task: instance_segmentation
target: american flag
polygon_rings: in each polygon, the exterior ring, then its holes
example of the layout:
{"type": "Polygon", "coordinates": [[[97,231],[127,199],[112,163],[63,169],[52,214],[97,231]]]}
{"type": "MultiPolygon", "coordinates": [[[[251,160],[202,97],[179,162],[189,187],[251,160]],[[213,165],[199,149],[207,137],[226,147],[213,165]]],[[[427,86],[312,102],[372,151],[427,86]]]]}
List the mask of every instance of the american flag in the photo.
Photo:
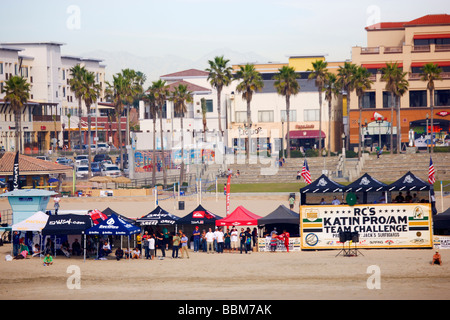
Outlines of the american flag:
{"type": "Polygon", "coordinates": [[[90,212],[89,213],[89,214],[95,225],[99,224],[101,221],[102,220],[106,220],[107,218],[107,216],[100,211],[96,209],[95,209],[90,212]]]}
{"type": "Polygon", "coordinates": [[[312,183],[311,175],[309,169],[307,162],[307,160],[305,159],[301,174],[305,181],[308,185],[312,183]]]}
{"type": "Polygon", "coordinates": [[[435,177],[435,170],[431,157],[430,158],[430,163],[428,177],[428,182],[432,185],[434,184],[436,180],[435,177]]]}

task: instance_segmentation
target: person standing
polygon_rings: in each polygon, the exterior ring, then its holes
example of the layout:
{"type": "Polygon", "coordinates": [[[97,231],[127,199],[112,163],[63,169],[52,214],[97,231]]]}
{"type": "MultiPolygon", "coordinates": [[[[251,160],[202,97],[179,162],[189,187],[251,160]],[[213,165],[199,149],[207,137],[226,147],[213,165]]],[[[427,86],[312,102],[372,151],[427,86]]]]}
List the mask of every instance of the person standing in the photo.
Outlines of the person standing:
{"type": "Polygon", "coordinates": [[[292,210],[294,209],[295,199],[292,195],[289,199],[289,205],[291,210],[292,210]]]}
{"type": "Polygon", "coordinates": [[[288,253],[289,253],[289,242],[290,234],[285,230],[283,230],[282,237],[283,238],[285,247],[288,253]]]}
{"type": "Polygon", "coordinates": [[[180,236],[176,233],[175,233],[172,240],[173,240],[172,249],[172,258],[178,258],[178,254],[179,250],[180,242],[181,241],[180,236]]]}
{"type": "Polygon", "coordinates": [[[249,227],[247,227],[246,232],[246,251],[248,252],[252,252],[252,236],[251,231],[249,227]]]}
{"type": "Polygon", "coordinates": [[[153,260],[153,256],[155,256],[155,239],[153,235],[150,235],[149,242],[149,246],[150,260],[153,260]]]}
{"type": "Polygon", "coordinates": [[[156,240],[157,248],[159,248],[161,251],[161,257],[162,259],[165,258],[165,250],[164,235],[160,232],[158,232],[156,236],[156,240]]]}
{"type": "Polygon", "coordinates": [[[54,199],[54,203],[55,215],[57,215],[59,210],[60,205],[60,201],[61,199],[57,196],[55,196],[54,199]]]}
{"type": "Polygon", "coordinates": [[[210,252],[214,253],[214,244],[215,236],[210,227],[209,230],[206,234],[205,236],[206,240],[207,253],[209,254],[210,252]]]}
{"type": "Polygon", "coordinates": [[[223,253],[224,247],[224,234],[222,230],[222,228],[219,228],[215,234],[216,234],[217,244],[217,252],[219,253],[223,253]]]}
{"type": "Polygon", "coordinates": [[[246,245],[247,235],[243,228],[241,228],[241,231],[239,235],[240,241],[240,254],[242,254],[242,251],[245,250],[246,255],[247,253],[247,247],[246,245]]]}
{"type": "Polygon", "coordinates": [[[184,258],[184,254],[185,252],[187,257],[189,260],[188,247],[188,240],[187,236],[183,233],[181,239],[181,250],[182,258],[184,258]]]}
{"type": "Polygon", "coordinates": [[[139,251],[141,254],[142,248],[142,236],[139,232],[136,236],[136,244],[139,251]]]}
{"type": "Polygon", "coordinates": [[[194,231],[193,234],[194,248],[194,252],[198,252],[199,250],[200,244],[200,240],[201,234],[198,226],[196,226],[194,231]]]}
{"type": "Polygon", "coordinates": [[[231,246],[231,250],[234,251],[236,250],[237,251],[239,246],[238,245],[239,238],[239,234],[236,228],[234,227],[233,226],[230,237],[231,246]]]}

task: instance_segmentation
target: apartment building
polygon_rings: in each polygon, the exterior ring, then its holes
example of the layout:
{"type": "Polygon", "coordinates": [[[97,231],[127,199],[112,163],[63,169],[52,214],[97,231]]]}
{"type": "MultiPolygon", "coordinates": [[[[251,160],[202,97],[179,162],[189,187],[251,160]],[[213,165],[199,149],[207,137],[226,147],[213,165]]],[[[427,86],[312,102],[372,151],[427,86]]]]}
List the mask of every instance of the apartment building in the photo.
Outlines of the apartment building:
{"type": "MultiPolygon", "coordinates": [[[[278,151],[287,146],[287,137],[291,140],[291,148],[297,150],[305,150],[319,146],[319,137],[322,137],[322,146],[328,147],[328,139],[331,139],[331,151],[337,151],[341,146],[342,120],[342,98],[333,100],[331,114],[329,114],[328,104],[322,91],[322,105],[319,105],[319,92],[314,80],[308,79],[313,62],[317,60],[325,60],[325,55],[298,55],[290,56],[288,63],[278,63],[274,62],[262,64],[256,63],[255,68],[262,75],[264,86],[261,91],[255,93],[251,102],[252,138],[251,149],[253,153],[258,149],[269,149],[273,151],[278,151]],[[290,97],[290,129],[287,133],[287,114],[285,97],[278,94],[275,87],[273,78],[282,66],[289,66],[294,68],[298,74],[298,82],[301,88],[299,94],[290,97]],[[322,111],[322,131],[320,135],[320,128],[319,117],[322,111]],[[331,120],[331,132],[328,125],[331,120]]],[[[230,101],[230,131],[228,144],[237,150],[244,150],[248,142],[246,125],[247,121],[247,104],[240,94],[235,91],[235,87],[240,80],[235,80],[232,94],[228,97],[230,101]]],[[[344,63],[338,62],[329,62],[329,71],[336,73],[339,66],[344,63]]],[[[242,64],[233,66],[236,72],[242,64]]]]}
{"type": "MultiPolygon", "coordinates": [[[[100,64],[101,60],[70,57],[62,55],[61,50],[63,43],[51,42],[44,42],[40,43],[0,43],[0,86],[10,77],[14,75],[22,75],[30,85],[30,97],[28,105],[24,108],[22,121],[23,143],[24,153],[35,153],[48,151],[54,146],[54,141],[61,147],[67,143],[68,133],[71,128],[77,127],[80,120],[78,113],[78,103],[70,89],[69,83],[70,75],[70,68],[78,64],[85,65],[86,69],[95,73],[97,82],[102,85],[101,102],[104,97],[104,85],[105,67],[100,64]],[[67,113],[73,114],[69,128],[67,113]]],[[[10,137],[11,133],[11,127],[14,127],[14,118],[11,114],[10,108],[2,101],[4,95],[0,93],[0,117],[3,121],[1,125],[1,142],[7,151],[15,149],[14,143],[10,137]]]]}
{"type": "MultiPolygon", "coordinates": [[[[366,146],[375,146],[381,142],[381,146],[389,146],[391,129],[396,139],[399,135],[403,146],[414,145],[418,147],[426,147],[426,136],[430,134],[431,130],[436,134],[436,145],[444,145],[448,144],[450,117],[450,15],[444,14],[424,16],[411,21],[395,22],[382,22],[365,28],[367,32],[367,47],[352,47],[352,62],[368,69],[372,74],[373,85],[371,89],[366,92],[363,101],[362,112],[363,134],[366,146]],[[385,87],[386,83],[381,80],[381,70],[388,63],[398,63],[404,72],[408,72],[409,90],[400,98],[400,123],[397,123],[397,114],[395,110],[393,122],[391,120],[391,98],[385,87]],[[442,70],[441,80],[435,82],[434,128],[430,123],[430,98],[426,83],[420,77],[422,67],[429,62],[437,64],[442,70]],[[374,118],[374,111],[382,115],[385,121],[377,123],[374,118]]],[[[350,142],[353,147],[358,145],[358,125],[359,115],[356,92],[351,94],[350,131],[350,142]]]]}

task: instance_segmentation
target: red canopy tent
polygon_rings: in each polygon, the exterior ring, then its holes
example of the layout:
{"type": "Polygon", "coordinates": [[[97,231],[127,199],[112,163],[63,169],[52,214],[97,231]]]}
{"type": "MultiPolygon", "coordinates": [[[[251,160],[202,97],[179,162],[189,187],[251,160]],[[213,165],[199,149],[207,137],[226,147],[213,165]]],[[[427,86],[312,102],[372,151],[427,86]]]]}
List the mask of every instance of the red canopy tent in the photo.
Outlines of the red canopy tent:
{"type": "Polygon", "coordinates": [[[263,218],[251,212],[242,206],[239,206],[227,217],[216,221],[216,226],[253,226],[258,225],[258,219],[263,218]]]}

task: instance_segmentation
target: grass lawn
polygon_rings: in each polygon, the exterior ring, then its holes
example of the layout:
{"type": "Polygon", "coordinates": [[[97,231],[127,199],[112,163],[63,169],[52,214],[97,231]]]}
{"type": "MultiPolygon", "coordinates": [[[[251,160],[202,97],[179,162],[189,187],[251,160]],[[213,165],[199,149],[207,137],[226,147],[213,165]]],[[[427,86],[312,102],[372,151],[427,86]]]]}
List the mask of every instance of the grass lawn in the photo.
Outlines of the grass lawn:
{"type": "MultiPolygon", "coordinates": [[[[288,193],[295,192],[299,192],[299,189],[305,187],[306,185],[303,181],[298,183],[275,183],[253,184],[231,184],[231,193],[257,193],[284,192],[288,193]]],[[[443,181],[444,191],[450,191],[450,181],[443,181]]],[[[440,182],[435,182],[434,187],[435,191],[437,192],[441,190],[440,182]]],[[[350,184],[350,182],[345,182],[341,185],[346,185],[350,184]]],[[[389,185],[393,182],[383,182],[389,185]]]]}

